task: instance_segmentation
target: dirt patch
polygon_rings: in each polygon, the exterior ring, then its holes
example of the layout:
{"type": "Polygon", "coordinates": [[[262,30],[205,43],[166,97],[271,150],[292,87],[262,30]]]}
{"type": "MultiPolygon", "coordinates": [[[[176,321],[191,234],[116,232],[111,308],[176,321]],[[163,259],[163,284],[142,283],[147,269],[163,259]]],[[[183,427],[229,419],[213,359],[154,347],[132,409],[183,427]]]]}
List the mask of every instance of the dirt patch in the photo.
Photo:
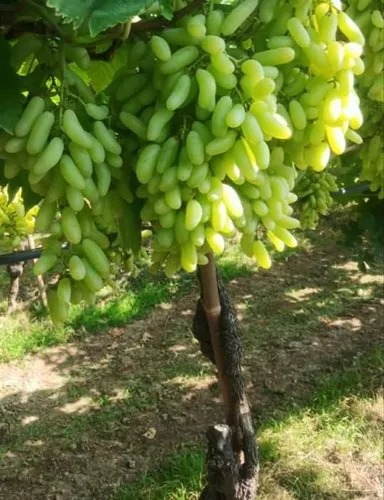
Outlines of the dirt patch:
{"type": "MultiPolygon", "coordinates": [[[[120,484],[128,483],[147,470],[153,468],[183,445],[193,443],[205,446],[204,435],[207,426],[223,420],[218,390],[212,367],[200,354],[191,333],[191,323],[196,295],[195,291],[172,304],[159,304],[147,318],[123,328],[117,328],[30,356],[21,361],[0,365],[0,500],[35,499],[71,500],[108,499],[120,484]]],[[[311,400],[314,385],[319,378],[353,365],[382,344],[383,320],[382,277],[374,274],[361,276],[348,255],[331,243],[316,250],[290,256],[286,261],[276,263],[272,271],[255,273],[229,282],[229,290],[238,311],[245,347],[245,374],[256,423],[283,415],[288,408],[304,406],[311,400]]],[[[351,471],[345,463],[345,473],[357,494],[349,498],[361,498],[364,488],[377,482],[377,471],[366,470],[367,464],[351,471]]],[[[372,374],[370,385],[365,391],[376,390],[380,383],[380,374],[372,374]]]]}

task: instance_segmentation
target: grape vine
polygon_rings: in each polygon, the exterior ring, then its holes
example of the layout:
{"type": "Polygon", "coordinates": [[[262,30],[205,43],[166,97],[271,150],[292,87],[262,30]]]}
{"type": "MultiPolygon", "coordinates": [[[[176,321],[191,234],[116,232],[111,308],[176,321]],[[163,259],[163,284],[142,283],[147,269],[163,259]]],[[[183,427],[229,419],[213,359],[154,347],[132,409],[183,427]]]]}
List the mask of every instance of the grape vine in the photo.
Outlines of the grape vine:
{"type": "Polygon", "coordinates": [[[250,411],[241,374],[241,347],[234,313],[216,270],[214,256],[224,253],[228,241],[234,242],[263,269],[271,268],[273,252],[298,245],[294,230],[316,227],[320,216],[330,212],[336,191],[347,192],[348,184],[368,183],[371,194],[357,186],[370,225],[370,209],[383,199],[383,140],[379,130],[383,117],[383,22],[381,0],[240,0],[236,1],[136,0],[128,1],[18,0],[0,6],[0,238],[11,248],[16,248],[24,237],[34,231],[43,249],[33,269],[37,276],[53,271],[58,278],[47,292],[48,307],[54,324],[66,322],[71,304],[91,301],[106,284],[113,285],[114,271],[123,261],[131,269],[148,250],[153,271],[163,270],[169,278],[179,271],[198,272],[201,292],[194,321],[194,332],[218,370],[228,427],[220,426],[211,435],[208,483],[200,498],[253,498],[257,487],[257,454],[250,411]],[[221,477],[215,467],[222,459],[226,466],[225,486],[213,484],[221,477]]]}
{"type": "MultiPolygon", "coordinates": [[[[180,269],[190,272],[207,262],[207,253],[222,254],[228,239],[237,239],[244,253],[265,268],[271,267],[271,251],[298,245],[293,231],[301,226],[293,207],[300,198],[302,227],[314,227],[320,215],[328,212],[336,186],[334,177],[323,170],[347,149],[348,142],[358,145],[363,141],[357,130],[364,124],[355,82],[358,77],[369,98],[379,98],[375,76],[366,76],[364,60],[372,61],[374,75],[379,65],[376,55],[382,31],[376,10],[369,18],[377,33],[368,39],[369,52],[364,53],[364,23],[354,10],[366,10],[369,2],[358,2],[345,11],[341,2],[245,0],[232,6],[181,3],[173,21],[139,20],[153,32],[142,32],[132,24],[128,28],[132,33],[121,47],[120,60],[103,91],[96,92],[90,77],[91,54],[66,27],[66,37],[26,33],[10,44],[10,61],[27,96],[14,128],[0,133],[0,154],[3,159],[5,184],[10,180],[33,193],[39,205],[35,228],[44,237],[45,250],[34,268],[37,274],[61,268],[63,286],[50,291],[51,312],[57,321],[64,321],[71,301],[89,300],[112,278],[110,258],[120,246],[137,254],[141,246],[141,223],[146,223],[152,232],[152,266],[171,276],[180,269]],[[62,253],[62,242],[69,241],[71,250],[62,253]]],[[[376,135],[361,150],[363,165],[361,178],[370,180],[372,189],[378,189],[378,180],[370,174],[373,156],[379,157],[382,144],[376,135]]],[[[50,24],[63,30],[59,17],[50,24]]],[[[380,174],[380,159],[374,172],[380,174]]]]}

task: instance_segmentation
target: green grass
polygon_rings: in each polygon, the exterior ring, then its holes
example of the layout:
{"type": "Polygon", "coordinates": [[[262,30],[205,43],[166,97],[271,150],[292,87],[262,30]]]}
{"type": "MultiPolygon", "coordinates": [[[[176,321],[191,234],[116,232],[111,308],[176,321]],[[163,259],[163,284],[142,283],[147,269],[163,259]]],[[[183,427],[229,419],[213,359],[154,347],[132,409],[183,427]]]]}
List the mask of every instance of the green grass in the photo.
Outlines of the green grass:
{"type": "Polygon", "coordinates": [[[158,275],[152,276],[145,275],[140,279],[133,280],[129,287],[119,291],[109,297],[105,300],[101,300],[95,305],[88,307],[74,307],[69,324],[76,329],[81,327],[89,331],[97,331],[110,326],[119,326],[128,324],[135,320],[144,316],[150,312],[156,304],[169,301],[185,293],[190,289],[192,281],[190,276],[183,274],[172,280],[165,279],[163,275],[158,275]]]}
{"type": "MultiPolygon", "coordinates": [[[[383,352],[371,351],[367,340],[368,348],[347,365],[333,366],[331,375],[319,362],[319,377],[307,378],[297,391],[272,396],[260,413],[255,403],[255,421],[260,449],[261,471],[260,499],[265,500],[345,500],[364,495],[373,497],[373,480],[382,460],[382,419],[383,398],[378,391],[382,381],[384,366],[383,352]],[[359,476],[365,470],[364,482],[359,476]]],[[[23,413],[40,417],[27,425],[17,423],[7,446],[0,445],[0,454],[10,450],[18,454],[28,453],[27,440],[41,440],[49,448],[76,447],[79,441],[120,440],[126,442],[127,426],[140,447],[147,422],[158,419],[160,429],[170,424],[161,422],[162,414],[189,408],[181,403],[188,397],[200,394],[208,406],[211,398],[218,398],[218,388],[212,381],[212,366],[192,349],[190,332],[175,327],[176,322],[172,319],[166,343],[148,342],[143,348],[144,353],[132,370],[121,367],[118,350],[92,363],[81,357],[70,361],[70,375],[65,386],[53,391],[47,390],[30,397],[23,413]],[[63,414],[62,409],[67,405],[80,403],[87,400],[83,410],[63,414]],[[47,412],[41,402],[55,396],[55,404],[47,412]],[[175,345],[183,349],[174,352],[168,349],[175,345]]],[[[288,345],[293,340],[309,344],[320,339],[330,321],[347,318],[347,323],[340,332],[348,342],[348,317],[365,323],[366,306],[374,305],[381,292],[373,274],[367,281],[356,280],[356,273],[343,267],[348,259],[322,262],[318,254],[313,257],[317,259],[308,275],[300,267],[312,258],[310,254],[302,260],[281,255],[267,279],[244,281],[232,284],[236,305],[243,318],[240,322],[245,347],[247,376],[253,373],[249,363],[257,363],[261,357],[282,353],[274,345],[288,345]]],[[[195,277],[181,274],[172,280],[144,273],[121,284],[115,296],[106,288],[93,306],[72,309],[70,321],[62,328],[54,328],[39,307],[33,306],[12,316],[0,318],[0,360],[20,358],[27,353],[96,333],[111,326],[126,325],[149,314],[156,304],[163,302],[175,303],[179,297],[192,290],[197,293],[195,277]]],[[[175,453],[174,441],[161,443],[161,460],[155,454],[148,464],[148,471],[136,480],[119,488],[113,500],[197,500],[201,491],[205,445],[202,433],[198,448],[190,432],[188,437],[179,436],[184,446],[175,453]]],[[[245,277],[256,271],[256,267],[234,247],[218,261],[225,282],[245,277]]],[[[5,276],[0,273],[0,292],[6,288],[5,276]]],[[[292,373],[302,375],[287,364],[287,379],[292,373]]],[[[312,354],[307,363],[317,363],[316,354],[312,354]]],[[[0,302],[0,312],[4,310],[5,302],[0,302]]],[[[312,376],[309,368],[303,378],[312,376]]],[[[265,366],[261,376],[266,377],[265,366]]],[[[200,409],[194,411],[198,417],[200,409]]]]}
{"type": "Polygon", "coordinates": [[[133,484],[120,489],[113,500],[197,500],[202,487],[204,457],[202,452],[194,449],[182,451],[167,461],[167,463],[156,472],[143,476],[140,480],[133,484]]]}
{"type": "MultiPolygon", "coordinates": [[[[354,488],[346,479],[345,468],[356,469],[359,460],[367,463],[367,467],[377,466],[380,471],[383,443],[381,429],[383,416],[383,398],[370,388],[384,372],[384,357],[382,352],[375,351],[359,361],[357,365],[320,379],[315,386],[313,399],[304,407],[287,409],[284,417],[277,419],[268,419],[258,430],[261,469],[260,474],[261,484],[258,499],[290,499],[308,500],[317,499],[345,499],[354,498],[354,488]]],[[[190,500],[197,499],[201,490],[204,461],[204,451],[192,448],[177,453],[166,463],[132,484],[120,487],[113,500],[190,500]]]]}
{"type": "Polygon", "coordinates": [[[0,362],[4,362],[21,358],[30,352],[34,352],[40,350],[59,344],[63,344],[69,340],[73,333],[72,329],[68,327],[54,328],[48,319],[43,319],[39,321],[35,320],[25,311],[11,317],[6,317],[0,320],[0,328],[1,332],[0,339],[0,362]]]}
{"type": "MultiPolygon", "coordinates": [[[[1,334],[0,339],[0,361],[4,362],[22,357],[29,352],[34,352],[55,345],[64,343],[74,338],[97,332],[108,327],[126,325],[148,314],[156,304],[173,300],[190,290],[192,283],[192,277],[184,273],[172,280],[165,279],[163,275],[151,276],[145,274],[130,281],[126,287],[121,287],[114,292],[105,289],[98,297],[95,305],[85,306],[72,306],[70,314],[70,318],[64,326],[60,327],[53,326],[46,314],[39,306],[32,305],[30,309],[25,309],[7,316],[0,317],[1,334]]],[[[7,280],[4,273],[0,278],[3,285],[0,289],[6,290],[7,280]]],[[[0,305],[0,311],[5,309],[5,300],[0,305]]]]}
{"type": "MultiPolygon", "coordinates": [[[[5,316],[8,279],[4,269],[0,269],[0,292],[3,299],[0,303],[0,362],[21,358],[30,352],[35,352],[59,344],[63,344],[76,337],[92,334],[109,327],[127,325],[135,320],[146,316],[159,303],[172,301],[193,289],[196,284],[194,276],[181,273],[173,279],[169,280],[161,273],[154,275],[144,271],[137,277],[128,279],[124,285],[114,290],[107,288],[99,294],[95,304],[87,306],[72,306],[70,314],[70,318],[64,326],[60,327],[53,326],[46,314],[37,302],[32,302],[28,307],[9,316],[5,316]]],[[[236,246],[231,246],[228,252],[218,262],[219,268],[224,281],[228,281],[248,275],[256,270],[256,266],[246,257],[239,250],[236,246]]],[[[21,287],[35,288],[34,279],[28,267],[26,273],[22,278],[21,287]]]]}

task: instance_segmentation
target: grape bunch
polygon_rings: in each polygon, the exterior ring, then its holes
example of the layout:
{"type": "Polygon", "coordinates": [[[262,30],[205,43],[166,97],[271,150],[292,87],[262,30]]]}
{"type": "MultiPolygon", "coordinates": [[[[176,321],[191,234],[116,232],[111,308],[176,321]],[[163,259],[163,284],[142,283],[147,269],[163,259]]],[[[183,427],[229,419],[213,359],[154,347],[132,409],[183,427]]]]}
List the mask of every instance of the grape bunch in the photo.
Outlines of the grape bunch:
{"type": "Polygon", "coordinates": [[[366,140],[363,146],[362,146],[360,155],[362,163],[362,167],[360,175],[360,179],[363,181],[365,180],[369,182],[370,190],[378,193],[379,200],[384,198],[384,147],[382,135],[376,134],[374,136],[366,140]]]}
{"type": "Polygon", "coordinates": [[[338,186],[336,182],[336,177],[327,171],[317,172],[308,170],[300,175],[295,187],[295,192],[298,198],[298,209],[300,222],[303,229],[315,229],[318,224],[320,216],[327,215],[333,203],[332,193],[339,190],[338,186]]]}
{"type": "Polygon", "coordinates": [[[255,257],[261,267],[270,268],[271,261],[264,237],[278,250],[298,244],[291,231],[300,225],[294,217],[292,204],[298,199],[294,192],[296,168],[323,171],[333,154],[338,155],[344,152],[347,139],[357,142],[361,137],[354,131],[361,126],[362,117],[354,87],[354,76],[362,71],[361,55],[364,38],[358,27],[336,2],[318,3],[312,16],[312,2],[288,2],[266,1],[244,0],[226,14],[218,8],[183,18],[174,26],[152,36],[148,42],[137,40],[132,43],[126,69],[120,73],[111,87],[111,105],[121,124],[130,133],[123,145],[133,156],[133,168],[139,183],[135,195],[143,199],[142,218],[153,226],[155,238],[153,258],[156,265],[165,264],[165,272],[170,275],[180,268],[190,271],[205,263],[207,252],[221,253],[225,246],[225,239],[240,231],[242,248],[248,256],[255,257]],[[247,34],[247,23],[250,36],[245,35],[242,48],[232,46],[234,39],[243,28],[247,34]]]}
{"type": "MultiPolygon", "coordinates": [[[[126,200],[132,201],[122,169],[123,161],[121,154],[122,150],[113,130],[108,126],[109,108],[103,104],[96,104],[92,92],[67,64],[58,91],[46,96],[41,88],[41,95],[29,96],[22,113],[11,135],[2,134],[1,147],[4,160],[4,175],[7,180],[27,179],[30,189],[41,198],[34,229],[42,235],[49,235],[44,240],[44,250],[34,267],[35,274],[43,274],[55,267],[62,269],[62,276],[56,289],[49,290],[48,301],[52,319],[58,322],[64,321],[68,313],[70,302],[76,303],[83,299],[91,299],[97,291],[101,289],[110,277],[110,264],[107,255],[110,242],[106,234],[113,231],[118,232],[117,216],[122,213],[126,200]],[[75,85],[77,92],[72,95],[68,81],[75,85]],[[64,241],[70,244],[69,250],[63,250],[64,241]]],[[[65,57],[70,61],[73,54],[64,46],[65,57]]],[[[77,58],[80,52],[75,51],[77,58]]]]}
{"type": "Polygon", "coordinates": [[[380,0],[352,0],[347,10],[348,14],[352,17],[365,35],[367,40],[363,56],[365,67],[364,73],[359,80],[359,84],[366,89],[367,94],[367,98],[373,101],[384,102],[384,91],[382,78],[383,74],[384,56],[384,33],[383,2],[380,0]]]}
{"type": "Polygon", "coordinates": [[[37,205],[26,211],[22,197],[21,190],[17,191],[13,197],[10,197],[6,188],[0,188],[0,246],[3,251],[17,249],[26,237],[34,232],[35,218],[38,209],[37,205]]]}
{"type": "Polygon", "coordinates": [[[370,188],[373,192],[377,192],[380,199],[384,198],[384,151],[382,134],[380,132],[384,117],[384,97],[383,78],[384,56],[384,21],[382,13],[383,2],[379,0],[354,0],[348,9],[349,14],[353,16],[362,31],[366,36],[367,42],[363,55],[365,70],[358,81],[358,88],[362,101],[363,113],[370,118],[364,125],[361,132],[364,141],[360,149],[361,167],[360,180],[369,182],[370,188]]]}

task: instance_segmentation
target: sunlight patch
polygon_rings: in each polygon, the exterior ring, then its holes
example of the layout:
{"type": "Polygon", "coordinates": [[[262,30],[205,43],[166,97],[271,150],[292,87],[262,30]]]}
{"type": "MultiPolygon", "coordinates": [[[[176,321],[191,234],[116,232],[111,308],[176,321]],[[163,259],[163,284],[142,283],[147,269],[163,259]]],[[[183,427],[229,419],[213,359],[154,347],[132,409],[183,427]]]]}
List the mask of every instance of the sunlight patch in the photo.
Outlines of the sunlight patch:
{"type": "Polygon", "coordinates": [[[329,322],[328,326],[335,328],[340,328],[347,329],[351,331],[357,331],[361,329],[362,327],[362,321],[358,318],[340,318],[329,322]]]}
{"type": "Polygon", "coordinates": [[[76,401],[68,403],[62,406],[59,410],[64,413],[69,414],[75,413],[79,414],[83,414],[93,408],[97,406],[90,396],[84,396],[76,401]]]}
{"type": "Polygon", "coordinates": [[[304,288],[295,290],[295,289],[291,290],[290,292],[286,292],[285,295],[293,299],[298,302],[306,300],[311,296],[321,291],[317,288],[307,287],[304,288]]]}
{"type": "Polygon", "coordinates": [[[38,416],[34,416],[30,415],[32,416],[28,416],[24,417],[21,421],[21,424],[24,426],[26,426],[30,424],[39,420],[39,418],[38,416]]]}

